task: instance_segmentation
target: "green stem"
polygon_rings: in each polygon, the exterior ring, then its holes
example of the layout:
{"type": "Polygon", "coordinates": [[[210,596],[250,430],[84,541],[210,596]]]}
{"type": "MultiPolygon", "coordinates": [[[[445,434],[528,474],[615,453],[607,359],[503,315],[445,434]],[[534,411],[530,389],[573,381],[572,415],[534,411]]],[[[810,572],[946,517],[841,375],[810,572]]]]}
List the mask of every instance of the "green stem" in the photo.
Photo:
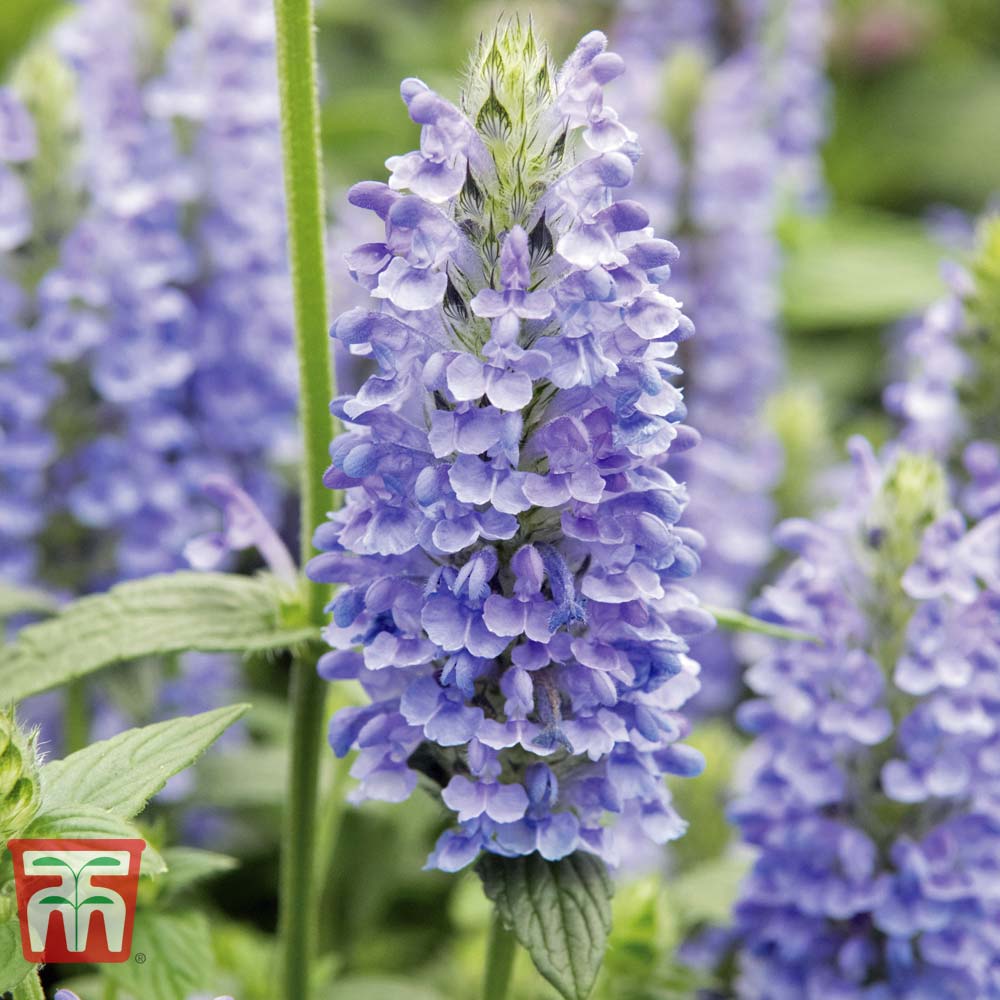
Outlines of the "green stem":
{"type": "Polygon", "coordinates": [[[45,995],[40,980],[38,968],[37,968],[25,978],[12,992],[12,1000],[45,1000],[45,995]]]}
{"type": "MultiPolygon", "coordinates": [[[[334,430],[328,407],[334,391],[328,342],[323,193],[312,0],[275,0],[278,73],[281,108],[290,267],[293,287],[296,337],[300,376],[300,421],[303,438],[301,474],[301,561],[303,568],[314,554],[312,532],[331,503],[321,477],[328,462],[328,447],[334,430]]],[[[286,1000],[310,1000],[315,933],[318,922],[314,859],[319,758],[324,719],[323,683],[315,671],[318,649],[314,646],[294,652],[291,683],[292,738],[282,862],[279,915],[283,962],[282,994],[286,1000]]],[[[322,625],[328,588],[309,582],[304,583],[309,622],[322,625]]]]}
{"type": "Polygon", "coordinates": [[[317,802],[320,752],[325,716],[322,680],[317,673],[316,664],[320,650],[313,646],[310,654],[296,655],[292,669],[290,697],[293,725],[282,855],[279,915],[283,969],[283,997],[287,1000],[308,1000],[311,996],[311,972],[318,926],[318,892],[314,876],[315,866],[317,802]]]}
{"type": "Polygon", "coordinates": [[[750,632],[788,641],[801,641],[822,646],[822,640],[817,636],[808,632],[783,626],[758,618],[735,609],[726,609],[706,604],[702,606],[715,618],[718,628],[725,631],[750,632]]]}
{"type": "MultiPolygon", "coordinates": [[[[294,294],[295,325],[300,379],[300,419],[303,437],[303,454],[301,478],[301,557],[303,567],[315,553],[310,536],[329,505],[330,496],[321,478],[329,462],[328,450],[334,427],[328,408],[334,391],[328,337],[322,173],[312,0],[275,0],[279,85],[281,104],[290,267],[294,294]]],[[[323,622],[326,588],[312,585],[309,589],[310,622],[323,622]]]]}
{"type": "Polygon", "coordinates": [[[499,915],[495,910],[490,924],[483,992],[483,1000],[503,1000],[507,997],[512,977],[517,945],[513,932],[505,928],[499,915]]]}

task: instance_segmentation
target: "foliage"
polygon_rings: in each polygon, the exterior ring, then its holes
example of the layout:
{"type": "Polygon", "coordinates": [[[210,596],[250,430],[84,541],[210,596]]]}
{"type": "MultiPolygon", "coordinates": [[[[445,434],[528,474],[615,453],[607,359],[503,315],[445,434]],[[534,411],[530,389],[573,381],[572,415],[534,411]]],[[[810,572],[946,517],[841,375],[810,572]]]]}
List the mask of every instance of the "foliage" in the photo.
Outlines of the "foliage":
{"type": "MultiPolygon", "coordinates": [[[[109,532],[54,519],[43,541],[47,588],[0,580],[0,622],[9,640],[0,660],[0,713],[15,701],[19,728],[0,736],[0,835],[145,837],[135,948],[151,956],[146,964],[45,970],[45,987],[66,986],[87,1000],[183,1000],[225,992],[239,1000],[273,1000],[280,952],[273,926],[294,738],[319,753],[315,730],[303,733],[288,710],[288,664],[311,670],[320,628],[307,622],[325,595],[267,574],[242,575],[258,565],[253,554],[232,558],[233,573],[182,573],[125,582],[76,601],[85,561],[99,567],[85,587],[114,583],[92,541],[109,532]],[[86,747],[59,760],[53,736],[74,729],[79,744],[86,747]],[[191,650],[219,654],[193,682],[186,666],[191,650]],[[216,666],[242,690],[223,699],[210,686],[216,666]]],[[[971,367],[955,385],[955,400],[982,442],[997,438],[1000,226],[988,225],[974,247],[968,220],[931,211],[941,203],[977,213],[997,187],[998,131],[990,127],[1000,95],[1000,14],[991,0],[840,0],[831,46],[832,134],[825,151],[829,192],[808,209],[789,200],[779,230],[784,258],[780,285],[765,304],[781,314],[790,366],[767,417],[785,452],[785,476],[772,495],[782,516],[807,516],[842,495],[836,440],[859,427],[881,442],[894,433],[880,396],[894,364],[885,330],[947,296],[963,304],[960,344],[971,367]],[[945,254],[968,266],[960,280],[939,268],[945,254]]],[[[727,923],[750,859],[736,847],[726,813],[732,787],[747,780],[743,737],[725,716],[696,727],[687,741],[705,756],[707,770],[697,781],[670,781],[671,795],[692,831],[668,850],[616,875],[614,898],[587,854],[562,863],[493,858],[483,864],[488,900],[475,879],[419,870],[447,822],[425,775],[406,811],[345,802],[356,754],[319,768],[320,805],[314,831],[323,848],[309,874],[321,900],[310,985],[317,995],[359,1000],[469,1000],[480,988],[492,899],[548,978],[543,982],[524,955],[515,960],[512,999],[591,996],[595,1000],[688,1000],[695,995],[734,995],[725,962],[694,968],[690,942],[727,923]],[[607,959],[598,973],[594,956],[607,945],[607,959]]],[[[321,129],[331,216],[344,221],[343,187],[378,172],[389,152],[413,147],[418,128],[401,114],[394,81],[415,69],[437,89],[448,89],[496,6],[477,0],[389,0],[376,11],[362,0],[317,0],[321,129]]],[[[122,150],[90,125],[88,159],[79,159],[81,116],[93,110],[64,51],[57,59],[50,34],[70,6],[55,0],[5,0],[0,18],[0,76],[20,93],[37,122],[39,153],[31,167],[13,164],[34,201],[35,232],[0,268],[31,289],[58,261],[61,239],[86,209],[86,171],[114,163],[122,150]]],[[[686,157],[697,145],[697,110],[712,75],[701,50],[691,45],[644,88],[663,96],[667,123],[686,157]]],[[[136,0],[151,33],[139,56],[140,76],[171,81],[170,99],[185,104],[189,79],[211,79],[201,50],[178,48],[179,77],[160,72],[177,37],[167,1],[136,0]]],[[[219,231],[222,251],[242,240],[230,226],[274,208],[272,169],[266,179],[247,142],[236,170],[214,177],[216,205],[231,209],[219,231]]],[[[791,643],[802,662],[817,654],[814,622],[795,617],[763,622],[758,606],[719,609],[717,619],[742,652],[791,643]]],[[[64,388],[50,415],[58,436],[85,442],[120,419],[81,372],[59,362],[64,388]]],[[[623,5],[606,0],[569,5],[544,0],[530,6],[560,57],[585,29],[614,24],[623,5]]],[[[33,997],[33,969],[21,956],[9,858],[0,853],[0,992],[16,985],[33,997]]],[[[280,247],[281,233],[272,225],[266,243],[233,269],[232,310],[242,321],[216,369],[235,371],[261,281],[251,261],[280,247]]],[[[893,564],[877,585],[893,594],[912,551],[890,552],[912,516],[878,513],[893,564]]],[[[306,690],[313,720],[365,702],[358,688],[340,681],[327,702],[306,690]]],[[[194,103],[177,116],[175,140],[186,155],[211,132],[194,103]]],[[[176,230],[197,254],[206,201],[185,195],[176,230]]],[[[277,110],[264,101],[228,106],[236,134],[246,136],[277,110]]],[[[736,33],[735,5],[675,2],[665,9],[724,10],[725,56],[736,33]]],[[[289,467],[276,474],[274,513],[295,507],[289,467]]],[[[252,377],[222,391],[223,403],[252,402],[252,377]]],[[[872,821],[898,826],[914,809],[882,805],[872,821]]],[[[41,450],[16,451],[0,431],[4,462],[33,461],[41,450]]],[[[247,22],[248,37],[270,45],[269,20],[247,22]]],[[[739,191],[743,212],[730,220],[742,232],[757,202],[739,191]]],[[[899,621],[886,625],[880,656],[891,659],[899,621]]],[[[47,488],[55,496],[79,470],[63,466],[47,488]]],[[[959,448],[947,457],[949,476],[965,481],[959,448]]],[[[344,287],[333,285],[334,310],[353,306],[344,287]]],[[[768,591],[784,559],[776,559],[758,582],[768,591]]],[[[246,83],[235,73],[219,82],[238,95],[246,83]]],[[[95,60],[112,68],[115,38],[95,60]]],[[[0,318],[0,356],[9,342],[6,314],[0,318]]],[[[155,525],[148,544],[173,545],[155,525]]],[[[326,325],[314,308],[317,345],[326,325]]],[[[285,364],[268,355],[258,372],[285,364]]],[[[733,241],[735,262],[750,251],[733,241]]],[[[934,355],[928,385],[941,373],[934,355]]],[[[277,165],[277,142],[264,157],[277,165]]],[[[135,185],[108,194],[135,196],[135,185]]],[[[45,488],[32,495],[48,509],[45,488]]]]}

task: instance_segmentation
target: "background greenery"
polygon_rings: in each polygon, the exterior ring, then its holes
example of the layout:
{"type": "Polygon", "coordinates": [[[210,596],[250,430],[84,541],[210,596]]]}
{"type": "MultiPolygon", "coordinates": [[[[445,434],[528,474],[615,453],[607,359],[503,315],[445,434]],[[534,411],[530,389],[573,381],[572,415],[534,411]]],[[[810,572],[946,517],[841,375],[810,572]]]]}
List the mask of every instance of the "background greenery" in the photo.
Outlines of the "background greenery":
{"type": "MultiPolygon", "coordinates": [[[[832,127],[825,154],[829,185],[828,209],[814,218],[787,218],[781,228],[787,256],[783,298],[792,378],[789,396],[774,405],[794,463],[804,467],[852,430],[863,429],[877,440],[886,433],[879,409],[887,328],[940,295],[939,261],[951,251],[928,218],[943,207],[975,215],[994,194],[1000,154],[1000,7],[996,0],[840,0],[831,51],[832,127]],[[780,417],[794,411],[794,427],[780,417]]],[[[325,872],[323,944],[345,981],[336,995],[355,1000],[442,1000],[476,995],[489,912],[474,874],[453,878],[420,869],[443,818],[429,799],[417,799],[405,809],[372,805],[327,817],[327,831],[339,829],[338,852],[325,872]]],[[[417,134],[398,97],[398,80],[412,74],[452,95],[468,47],[501,9],[498,4],[461,0],[317,0],[323,89],[322,130],[331,210],[340,211],[346,186],[365,177],[383,177],[385,157],[414,147],[417,134]]],[[[285,731],[282,688],[271,665],[252,670],[258,685],[248,739],[241,748],[205,761],[191,797],[224,805],[225,822],[200,833],[240,859],[238,871],[219,867],[173,889],[177,900],[145,932],[189,942],[194,960],[229,968],[239,1000],[266,1000],[270,995],[268,931],[272,931],[285,731]]],[[[682,812],[697,824],[698,833],[674,852],[675,874],[664,884],[656,874],[622,886],[615,900],[615,931],[598,994],[601,1000],[652,1000],[691,995],[694,978],[669,960],[674,947],[693,927],[722,917],[742,865],[729,854],[720,804],[738,739],[722,727],[697,735],[712,765],[706,778],[678,789],[682,812]]],[[[65,9],[59,0],[4,0],[0,9],[0,76],[9,71],[31,40],[65,9]]],[[[546,36],[568,43],[584,31],[612,21],[613,4],[591,0],[572,4],[541,1],[534,4],[507,3],[502,10],[532,12],[546,36]]],[[[513,995],[520,1000],[552,997],[521,955],[513,995]]],[[[165,805],[158,812],[161,835],[180,821],[165,805]]],[[[781,498],[786,511],[800,510],[804,498],[791,490],[781,498]]],[[[100,997],[100,984],[81,978],[80,994],[100,997]]],[[[328,759],[325,783],[343,781],[343,773],[328,759]]]]}

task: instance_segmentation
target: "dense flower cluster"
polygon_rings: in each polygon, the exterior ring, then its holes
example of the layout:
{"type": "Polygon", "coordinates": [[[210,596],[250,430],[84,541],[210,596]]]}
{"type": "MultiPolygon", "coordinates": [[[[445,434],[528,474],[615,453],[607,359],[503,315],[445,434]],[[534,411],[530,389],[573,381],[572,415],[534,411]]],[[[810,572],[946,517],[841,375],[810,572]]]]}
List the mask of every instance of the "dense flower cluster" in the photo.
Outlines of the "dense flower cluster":
{"type": "Polygon", "coordinates": [[[70,390],[63,406],[75,410],[52,483],[87,539],[97,530],[116,540],[113,550],[95,552],[86,541],[90,585],[179,566],[184,543],[214,518],[200,488],[208,473],[225,473],[244,484],[273,516],[279,512],[284,488],[276,467],[294,460],[296,377],[284,237],[272,13],[263,0],[173,6],[176,25],[161,74],[150,78],[147,63],[155,63],[153,14],[125,0],[87,0],[58,29],[56,45],[74,72],[81,110],[79,168],[86,208],[63,242],[59,259],[38,286],[36,338],[45,346],[51,367],[67,374],[70,390]]]}
{"type": "Polygon", "coordinates": [[[985,519],[971,529],[948,503],[944,474],[933,460],[903,452],[881,469],[865,446],[854,448],[859,480],[854,500],[815,523],[792,521],[780,528],[780,541],[798,556],[773,586],[765,589],[759,610],[768,617],[813,634],[817,642],[781,642],[750,669],[747,682],[760,697],[742,706],[740,720],[756,737],[749,759],[748,786],[732,808],[732,817],[759,854],[735,912],[741,951],[736,995],[749,1000],[952,998],[1000,996],[1000,946],[994,929],[1000,914],[994,879],[1000,860],[1000,516],[985,519]]]}
{"type": "Polygon", "coordinates": [[[624,70],[599,33],[588,34],[558,72],[530,27],[513,22],[484,39],[475,55],[459,109],[415,79],[403,81],[402,96],[421,131],[420,150],[389,159],[390,183],[360,183],[349,193],[352,204],[373,211],[384,223],[385,240],[360,246],[347,259],[355,279],[371,293],[368,307],[349,310],[334,323],[332,335],[378,367],[355,394],[335,400],[333,410],[348,427],[332,444],[328,487],[345,490],[345,506],[316,532],[320,555],[309,566],[313,579],[339,584],[320,670],[324,678],[359,678],[372,703],[340,712],[331,722],[330,741],[340,756],[356,746],[360,796],[399,802],[412,792],[421,773],[437,782],[458,823],[441,837],[429,864],[456,871],[483,851],[555,859],[582,848],[616,861],[613,814],[660,843],[684,831],[660,776],[700,770],[700,757],[677,743],[686,730],[679,708],[698,686],[686,639],[711,623],[679,582],[697,568],[699,537],[676,525],[686,500],[684,487],[661,467],[665,454],[695,442],[674,377],[677,345],[693,331],[678,302],[662,290],[677,250],[652,234],[646,209],[625,197],[639,152],[634,135],[603,100],[603,86],[624,70]]]}
{"type": "MultiPolygon", "coordinates": [[[[74,592],[185,565],[186,542],[201,535],[199,566],[224,558],[230,546],[207,543],[218,518],[212,489],[222,475],[242,484],[273,522],[280,524],[290,491],[285,475],[296,459],[296,367],[287,263],[272,4],[267,0],[171,3],[170,18],[134,0],[84,0],[61,20],[41,52],[62,70],[70,99],[47,91],[41,97],[73,106],[58,149],[33,150],[46,136],[41,117],[35,130],[9,91],[0,91],[0,160],[20,164],[38,201],[45,187],[37,181],[55,159],[66,163],[59,184],[76,188],[72,212],[19,256],[43,255],[55,243],[57,257],[35,272],[8,251],[25,236],[31,207],[42,221],[52,217],[45,204],[30,205],[29,188],[9,166],[0,169],[0,350],[0,576],[74,592]]],[[[153,715],[193,712],[232,698],[236,667],[220,658],[187,655],[166,670],[153,715]]],[[[135,706],[118,703],[115,683],[89,690],[92,733],[109,735],[132,723],[135,706]]],[[[28,706],[48,753],[63,750],[58,699],[44,696],[28,706]]]]}
{"type": "MultiPolygon", "coordinates": [[[[780,449],[764,418],[764,404],[778,383],[783,365],[778,322],[780,258],[776,225],[787,198],[815,200],[819,173],[818,151],[826,120],[823,60],[827,0],[797,0],[790,4],[742,2],[725,11],[722,4],[660,4],[634,0],[625,4],[619,22],[620,43],[631,68],[622,85],[622,110],[638,124],[647,153],[637,170],[637,191],[654,210],[653,222],[677,233],[682,253],[677,275],[679,294],[700,333],[689,349],[687,398],[693,423],[703,435],[705,444],[676,463],[672,471],[688,483],[693,497],[690,523],[713,541],[694,589],[708,601],[721,606],[742,606],[770,556],[774,511],[769,496],[781,472],[780,449]]],[[[740,665],[728,639],[715,632],[695,649],[705,668],[705,684],[694,705],[702,713],[729,708],[739,693],[740,665]]]]}

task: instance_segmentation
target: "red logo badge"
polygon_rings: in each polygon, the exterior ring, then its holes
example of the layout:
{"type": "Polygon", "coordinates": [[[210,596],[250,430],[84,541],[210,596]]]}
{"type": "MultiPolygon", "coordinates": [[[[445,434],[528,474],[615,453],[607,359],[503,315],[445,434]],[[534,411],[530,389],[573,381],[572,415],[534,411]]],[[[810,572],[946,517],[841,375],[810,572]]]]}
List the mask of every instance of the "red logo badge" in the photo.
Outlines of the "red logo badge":
{"type": "Polygon", "coordinates": [[[140,865],[145,843],[142,839],[12,839],[7,843],[13,857],[23,954],[27,961],[38,963],[108,963],[125,961],[130,957],[140,865]]]}

